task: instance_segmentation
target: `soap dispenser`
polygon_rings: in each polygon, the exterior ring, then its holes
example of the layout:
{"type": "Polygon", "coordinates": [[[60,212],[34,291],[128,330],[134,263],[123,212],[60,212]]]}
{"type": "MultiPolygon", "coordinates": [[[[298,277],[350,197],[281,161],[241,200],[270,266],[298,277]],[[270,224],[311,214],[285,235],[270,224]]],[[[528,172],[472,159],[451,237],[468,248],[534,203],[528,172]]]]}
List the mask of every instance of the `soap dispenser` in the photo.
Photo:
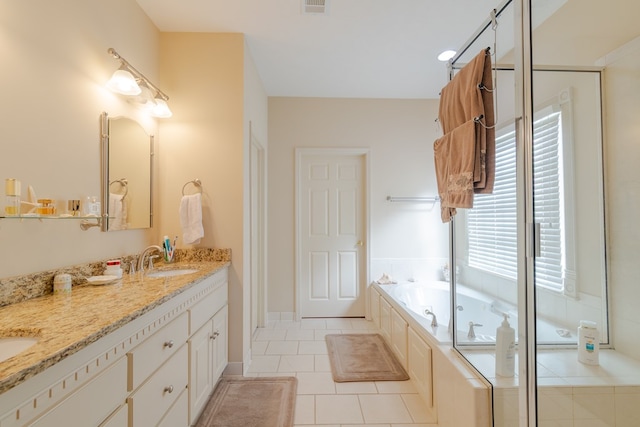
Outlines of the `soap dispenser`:
{"type": "Polygon", "coordinates": [[[498,327],[496,331],[496,352],[495,357],[496,361],[495,370],[497,375],[505,377],[513,377],[515,370],[515,330],[510,325],[508,321],[508,316],[506,313],[502,313],[504,317],[501,326],[498,327]]]}

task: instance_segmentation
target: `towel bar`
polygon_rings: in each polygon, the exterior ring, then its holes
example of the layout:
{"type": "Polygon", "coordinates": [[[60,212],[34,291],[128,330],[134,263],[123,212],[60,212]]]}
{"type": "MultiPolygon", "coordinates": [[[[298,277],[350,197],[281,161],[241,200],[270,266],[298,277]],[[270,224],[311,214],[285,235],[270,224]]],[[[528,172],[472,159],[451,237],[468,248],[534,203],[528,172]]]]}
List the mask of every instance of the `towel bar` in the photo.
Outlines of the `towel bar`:
{"type": "Polygon", "coordinates": [[[434,203],[439,201],[440,200],[439,196],[429,197],[397,197],[387,196],[386,200],[390,202],[406,202],[429,203],[434,203]]]}
{"type": "Polygon", "coordinates": [[[202,185],[201,181],[197,178],[196,179],[189,181],[184,184],[182,188],[182,194],[184,197],[185,193],[185,189],[189,184],[193,184],[196,188],[197,187],[199,193],[202,193],[202,185]]]}
{"type": "Polygon", "coordinates": [[[121,178],[123,179],[117,179],[115,180],[110,182],[109,185],[110,186],[115,183],[119,183],[121,187],[125,188],[124,189],[124,194],[122,194],[123,198],[128,195],[128,182],[126,178],[121,178]]]}

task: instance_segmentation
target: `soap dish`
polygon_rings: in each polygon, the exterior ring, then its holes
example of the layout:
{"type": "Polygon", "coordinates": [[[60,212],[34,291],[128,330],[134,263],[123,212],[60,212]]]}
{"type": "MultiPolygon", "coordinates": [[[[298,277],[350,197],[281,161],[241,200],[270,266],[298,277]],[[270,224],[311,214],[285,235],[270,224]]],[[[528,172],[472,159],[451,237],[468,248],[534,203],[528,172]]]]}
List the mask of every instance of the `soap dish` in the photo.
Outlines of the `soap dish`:
{"type": "Polygon", "coordinates": [[[95,276],[87,277],[86,279],[89,284],[94,285],[106,285],[114,283],[120,279],[118,276],[112,275],[101,275],[99,276],[95,276]]]}

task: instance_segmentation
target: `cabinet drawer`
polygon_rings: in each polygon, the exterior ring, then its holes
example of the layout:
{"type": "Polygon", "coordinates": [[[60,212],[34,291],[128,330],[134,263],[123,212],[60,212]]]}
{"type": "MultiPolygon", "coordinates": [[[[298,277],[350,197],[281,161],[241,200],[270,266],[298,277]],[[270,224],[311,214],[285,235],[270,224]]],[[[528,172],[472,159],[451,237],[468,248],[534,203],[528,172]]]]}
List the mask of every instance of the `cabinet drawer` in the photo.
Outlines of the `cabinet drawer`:
{"type": "Polygon", "coordinates": [[[145,340],[144,342],[127,354],[129,362],[128,389],[130,392],[140,386],[146,379],[150,375],[185,343],[188,337],[188,317],[186,311],[145,340]]]}
{"type": "Polygon", "coordinates": [[[183,344],[176,353],[135,392],[128,399],[130,425],[135,427],[148,426],[155,426],[172,405],[181,395],[188,385],[188,356],[187,345],[183,344]]]}
{"type": "Polygon", "coordinates": [[[186,427],[188,424],[188,394],[186,389],[184,389],[176,401],[156,427],[186,427]]]}
{"type": "Polygon", "coordinates": [[[225,283],[224,285],[218,288],[202,300],[189,309],[190,323],[189,334],[191,335],[200,328],[221,308],[227,304],[228,294],[228,285],[225,283]]]}
{"type": "Polygon", "coordinates": [[[123,403],[127,393],[126,386],[126,377],[127,363],[124,357],[118,361],[81,388],[60,403],[31,425],[36,427],[83,426],[97,425],[109,416],[117,407],[123,403]]]}
{"type": "Polygon", "coordinates": [[[106,420],[99,426],[101,427],[128,427],[128,405],[124,404],[106,420]]]}

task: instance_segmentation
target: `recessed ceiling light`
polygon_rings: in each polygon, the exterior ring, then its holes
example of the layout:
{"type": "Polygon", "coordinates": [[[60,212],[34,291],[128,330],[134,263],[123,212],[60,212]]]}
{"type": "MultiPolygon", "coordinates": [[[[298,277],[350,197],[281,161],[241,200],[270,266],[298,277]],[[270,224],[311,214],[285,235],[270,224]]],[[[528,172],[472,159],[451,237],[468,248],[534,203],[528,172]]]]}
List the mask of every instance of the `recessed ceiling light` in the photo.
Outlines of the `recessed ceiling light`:
{"type": "Polygon", "coordinates": [[[455,56],[456,52],[457,51],[450,50],[446,50],[444,51],[438,55],[437,59],[440,61],[444,62],[448,61],[455,56]]]}

